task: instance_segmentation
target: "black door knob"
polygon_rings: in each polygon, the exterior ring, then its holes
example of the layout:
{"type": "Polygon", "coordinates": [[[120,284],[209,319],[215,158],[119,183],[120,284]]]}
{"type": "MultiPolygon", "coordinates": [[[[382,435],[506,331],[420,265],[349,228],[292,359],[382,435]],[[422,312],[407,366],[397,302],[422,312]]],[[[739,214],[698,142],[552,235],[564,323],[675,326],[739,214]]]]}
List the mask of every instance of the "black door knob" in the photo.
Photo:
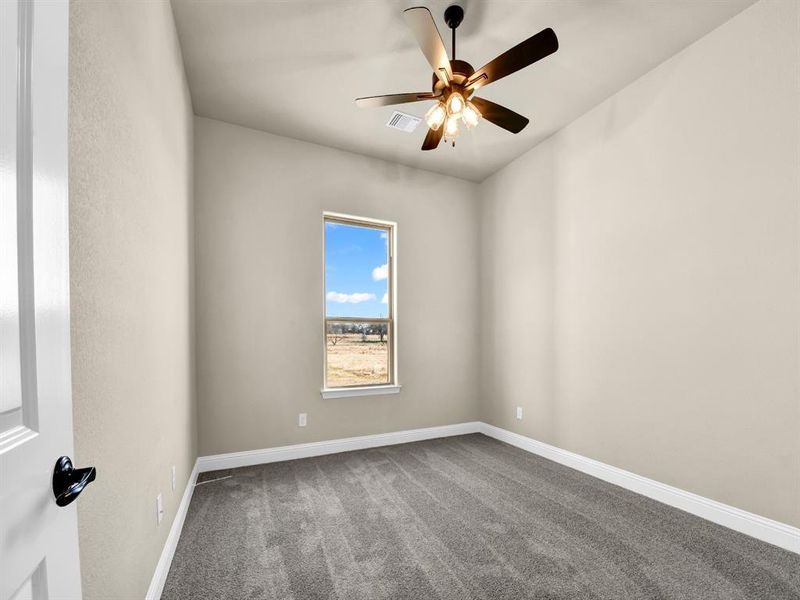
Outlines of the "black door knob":
{"type": "Polygon", "coordinates": [[[73,467],[71,459],[66,456],[61,456],[56,462],[53,477],[53,492],[58,506],[65,506],[69,504],[77,498],[86,486],[96,478],[96,471],[95,467],[89,467],[81,469],[77,469],[73,467]]]}

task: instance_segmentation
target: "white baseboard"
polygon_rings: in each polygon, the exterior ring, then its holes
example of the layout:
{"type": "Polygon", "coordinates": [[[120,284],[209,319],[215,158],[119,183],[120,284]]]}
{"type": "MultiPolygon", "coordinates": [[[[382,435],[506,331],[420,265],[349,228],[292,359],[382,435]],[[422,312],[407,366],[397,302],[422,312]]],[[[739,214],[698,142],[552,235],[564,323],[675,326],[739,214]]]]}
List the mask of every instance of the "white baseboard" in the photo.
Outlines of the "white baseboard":
{"type": "Polygon", "coordinates": [[[159,600],[163,590],[180,536],[193,493],[199,471],[196,461],[188,481],[173,521],[166,541],[146,595],[146,600],[159,600]]]}
{"type": "Polygon", "coordinates": [[[405,443],[480,432],[482,424],[477,421],[458,424],[370,435],[256,450],[206,456],[198,458],[199,472],[204,472],[319,456],[336,453],[405,443]]]}
{"type": "Polygon", "coordinates": [[[793,552],[800,554],[800,529],[673,487],[559,448],[482,422],[480,432],[488,436],[637,493],[726,527],[793,552]]]}

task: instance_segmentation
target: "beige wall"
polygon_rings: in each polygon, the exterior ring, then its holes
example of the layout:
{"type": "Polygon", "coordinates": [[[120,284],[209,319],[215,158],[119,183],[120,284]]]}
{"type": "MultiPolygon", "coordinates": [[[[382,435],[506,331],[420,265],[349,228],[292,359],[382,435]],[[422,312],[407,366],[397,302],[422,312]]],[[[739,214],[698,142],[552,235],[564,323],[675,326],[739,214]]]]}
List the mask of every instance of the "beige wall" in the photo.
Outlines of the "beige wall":
{"type": "Polygon", "coordinates": [[[191,108],[169,3],[102,2],[71,2],[70,21],[70,203],[73,393],[77,464],[98,466],[98,478],[79,499],[80,550],[85,598],[144,598],[196,456],[192,360],[192,125],[191,108]],[[162,491],[166,514],[160,526],[156,523],[156,495],[162,491]],[[170,466],[177,466],[177,491],[171,491],[170,466]]]}
{"type": "Polygon", "coordinates": [[[798,201],[800,197],[800,96],[798,82],[798,3],[768,0],[753,6],[594,109],[482,184],[482,278],[483,418],[489,422],[657,480],[796,526],[800,525],[800,467],[799,326],[798,201]],[[513,417],[517,404],[525,410],[521,423],[513,417]]]}
{"type": "Polygon", "coordinates": [[[470,421],[478,417],[478,351],[474,326],[478,308],[477,185],[460,180],[198,117],[195,121],[195,171],[197,246],[197,366],[200,455],[219,453],[470,421]],[[325,210],[397,221],[398,323],[399,395],[321,400],[323,362],[322,315],[323,305],[322,214],[325,210]],[[308,412],[308,427],[297,428],[297,414],[308,412]]]}

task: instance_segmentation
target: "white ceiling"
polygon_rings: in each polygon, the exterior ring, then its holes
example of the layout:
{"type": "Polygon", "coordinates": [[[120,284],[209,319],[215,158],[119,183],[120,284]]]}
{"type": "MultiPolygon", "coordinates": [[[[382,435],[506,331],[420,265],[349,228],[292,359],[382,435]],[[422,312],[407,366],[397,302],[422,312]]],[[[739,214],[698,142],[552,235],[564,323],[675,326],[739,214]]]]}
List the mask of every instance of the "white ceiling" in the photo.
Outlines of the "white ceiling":
{"type": "MultiPolygon", "coordinates": [[[[466,16],[458,32],[457,55],[477,68],[546,26],[555,29],[561,49],[538,63],[480,90],[477,94],[529,117],[532,122],[517,136],[486,122],[460,137],[455,148],[443,144],[432,152],[419,151],[426,129],[423,124],[410,134],[384,127],[394,108],[422,117],[430,102],[361,110],[354,105],[355,97],[430,90],[431,70],[402,19],[402,10],[424,2],[399,0],[289,0],[172,0],[195,114],[476,181],[480,181],[643,74],[752,4],[754,0],[548,0],[517,1],[463,0],[466,16]]],[[[449,50],[449,32],[441,16],[451,1],[429,0],[423,4],[430,8],[449,50]]]]}

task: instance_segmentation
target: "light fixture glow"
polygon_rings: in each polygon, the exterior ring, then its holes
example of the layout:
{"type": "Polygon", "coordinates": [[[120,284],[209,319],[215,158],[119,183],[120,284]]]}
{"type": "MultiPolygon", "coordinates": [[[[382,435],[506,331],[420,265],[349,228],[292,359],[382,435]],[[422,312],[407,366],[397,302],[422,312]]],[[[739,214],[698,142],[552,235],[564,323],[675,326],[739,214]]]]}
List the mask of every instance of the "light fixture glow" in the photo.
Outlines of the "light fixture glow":
{"type": "Polygon", "coordinates": [[[456,118],[460,117],[464,108],[465,104],[463,96],[458,92],[452,92],[447,101],[447,111],[450,116],[456,118]]]}
{"type": "Polygon", "coordinates": [[[435,131],[438,130],[445,120],[447,113],[444,103],[438,102],[426,113],[425,118],[426,122],[430,128],[435,131]]]}
{"type": "Polygon", "coordinates": [[[452,116],[452,115],[447,118],[445,125],[444,136],[446,140],[453,140],[458,136],[460,132],[458,124],[458,117],[452,116]]]}
{"type": "Polygon", "coordinates": [[[466,105],[463,110],[462,114],[462,118],[467,128],[471,129],[477,125],[482,116],[480,112],[471,102],[467,101],[466,105]]]}

